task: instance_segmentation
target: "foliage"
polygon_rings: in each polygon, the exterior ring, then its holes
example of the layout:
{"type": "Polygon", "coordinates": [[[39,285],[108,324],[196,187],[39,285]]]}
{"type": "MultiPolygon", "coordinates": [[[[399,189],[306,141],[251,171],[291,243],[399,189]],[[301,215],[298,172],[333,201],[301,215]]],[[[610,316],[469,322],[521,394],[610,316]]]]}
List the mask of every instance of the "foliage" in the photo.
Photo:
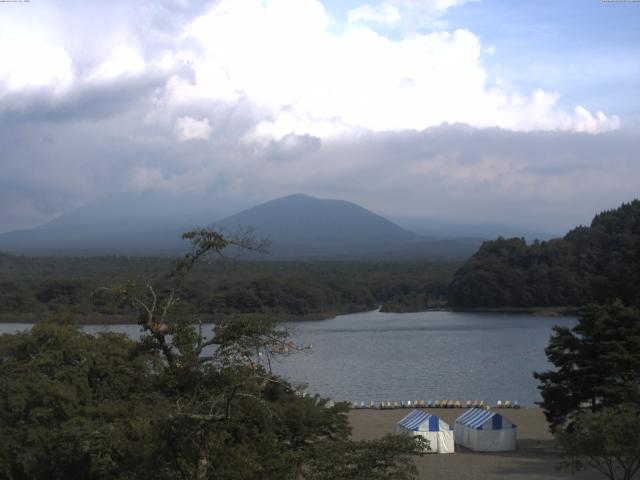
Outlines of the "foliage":
{"type": "MultiPolygon", "coordinates": [[[[446,298],[448,285],[458,264],[454,263],[406,262],[266,262],[249,261],[229,262],[217,256],[217,260],[205,262],[199,257],[187,277],[182,279],[181,298],[203,315],[257,314],[279,319],[311,319],[372,309],[379,304],[386,311],[413,311],[441,305],[446,298]]],[[[122,315],[132,316],[124,302],[114,301],[103,291],[95,292],[103,283],[124,283],[130,279],[137,279],[138,284],[151,280],[164,279],[164,272],[171,267],[170,260],[159,258],[101,257],[78,258],[20,257],[0,254],[0,315],[10,321],[30,314],[38,319],[62,311],[70,311],[78,316],[82,322],[123,322],[122,315]]]]}
{"type": "Polygon", "coordinates": [[[121,334],[103,333],[93,336],[85,334],[72,325],[44,323],[33,327],[30,332],[0,336],[0,377],[3,387],[0,391],[0,456],[2,467],[0,478],[15,479],[50,478],[123,478],[116,475],[132,471],[145,454],[145,445],[151,445],[150,428],[157,419],[151,412],[162,412],[168,408],[167,399],[157,393],[156,377],[162,366],[158,354],[141,349],[121,334]]]}
{"type": "Polygon", "coordinates": [[[605,408],[596,412],[581,412],[573,420],[574,427],[569,430],[564,430],[557,435],[564,459],[562,467],[574,472],[590,468],[595,469],[611,480],[631,480],[640,469],[640,406],[636,404],[626,404],[615,407],[605,408]]]}
{"type": "Polygon", "coordinates": [[[501,237],[495,241],[487,242],[457,271],[449,289],[449,303],[458,306],[483,306],[488,307],[511,306],[525,307],[544,306],[579,306],[593,302],[602,303],[617,297],[630,305],[640,306],[640,200],[635,200],[616,209],[595,215],[590,227],[579,227],[571,231],[563,238],[542,242],[536,241],[529,245],[522,238],[505,239],[501,237]]]}
{"type": "MultiPolygon", "coordinates": [[[[216,479],[227,480],[321,478],[359,479],[364,478],[416,478],[409,456],[420,446],[410,438],[362,442],[351,442],[345,404],[330,406],[322,398],[302,395],[270,370],[270,359],[291,346],[285,330],[265,321],[232,316],[219,318],[210,334],[205,333],[197,311],[182,295],[185,276],[210,253],[220,254],[230,243],[210,232],[199,231],[187,236],[193,243],[193,252],[166,274],[143,283],[128,282],[100,291],[105,302],[111,296],[138,313],[139,323],[144,333],[139,342],[114,333],[86,334],[73,325],[68,316],[34,326],[29,332],[0,336],[0,480],[57,479],[216,479]]],[[[238,245],[242,248],[253,248],[254,244],[249,241],[238,245]]]]}
{"type": "Polygon", "coordinates": [[[640,310],[626,307],[619,300],[610,304],[602,306],[593,305],[586,308],[577,325],[571,329],[564,327],[555,327],[554,333],[546,350],[547,358],[557,369],[533,375],[541,382],[539,387],[543,400],[541,404],[553,430],[563,427],[571,428],[571,415],[579,411],[587,404],[594,412],[604,407],[614,406],[629,402],[640,403],[640,310]]]}
{"type": "Polygon", "coordinates": [[[319,444],[309,465],[309,471],[305,475],[305,479],[312,480],[385,480],[389,479],[404,480],[415,478],[417,471],[415,466],[411,460],[411,455],[420,455],[423,451],[423,438],[404,435],[387,435],[378,441],[344,441],[319,444]],[[397,460],[403,457],[403,461],[397,460]]]}

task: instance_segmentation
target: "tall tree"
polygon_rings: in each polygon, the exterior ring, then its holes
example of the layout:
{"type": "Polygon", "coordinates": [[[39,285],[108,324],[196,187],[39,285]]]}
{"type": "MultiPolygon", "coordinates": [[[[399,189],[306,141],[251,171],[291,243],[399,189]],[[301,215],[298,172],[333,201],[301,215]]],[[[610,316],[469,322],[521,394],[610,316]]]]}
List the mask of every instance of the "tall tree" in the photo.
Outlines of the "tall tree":
{"type": "Polygon", "coordinates": [[[574,328],[556,327],[546,350],[547,358],[557,369],[533,375],[540,381],[539,389],[543,399],[541,403],[552,430],[571,426],[572,414],[586,407],[595,412],[604,407],[616,406],[627,402],[640,403],[640,311],[623,305],[619,300],[606,305],[593,305],[586,308],[574,328]]]}

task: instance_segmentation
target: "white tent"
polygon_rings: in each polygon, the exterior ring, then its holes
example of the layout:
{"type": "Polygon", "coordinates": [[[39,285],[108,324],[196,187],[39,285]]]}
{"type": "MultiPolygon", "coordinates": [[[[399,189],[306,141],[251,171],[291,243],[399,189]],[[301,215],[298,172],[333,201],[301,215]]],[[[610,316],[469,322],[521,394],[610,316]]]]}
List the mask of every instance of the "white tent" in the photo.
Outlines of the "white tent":
{"type": "Polygon", "coordinates": [[[455,443],[475,451],[487,452],[516,450],[516,425],[503,418],[499,413],[476,408],[469,410],[455,420],[454,431],[455,443]]]}
{"type": "Polygon", "coordinates": [[[427,452],[434,453],[454,453],[454,438],[452,429],[448,424],[436,416],[419,410],[414,410],[398,422],[396,428],[396,433],[404,433],[424,437],[428,443],[427,452]]]}

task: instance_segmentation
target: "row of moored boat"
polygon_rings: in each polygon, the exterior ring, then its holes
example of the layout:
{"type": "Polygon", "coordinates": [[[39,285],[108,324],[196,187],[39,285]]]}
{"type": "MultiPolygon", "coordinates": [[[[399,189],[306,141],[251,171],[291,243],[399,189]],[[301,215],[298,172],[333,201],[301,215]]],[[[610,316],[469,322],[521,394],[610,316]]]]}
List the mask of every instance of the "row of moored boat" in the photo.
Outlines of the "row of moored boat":
{"type": "MultiPolygon", "coordinates": [[[[382,401],[378,402],[374,401],[353,401],[351,404],[353,409],[389,409],[412,408],[481,408],[488,409],[493,406],[483,401],[473,400],[468,400],[464,403],[459,400],[406,400],[401,401],[382,401]]],[[[519,402],[515,401],[505,400],[505,401],[498,400],[494,408],[520,408],[519,402]]]]}

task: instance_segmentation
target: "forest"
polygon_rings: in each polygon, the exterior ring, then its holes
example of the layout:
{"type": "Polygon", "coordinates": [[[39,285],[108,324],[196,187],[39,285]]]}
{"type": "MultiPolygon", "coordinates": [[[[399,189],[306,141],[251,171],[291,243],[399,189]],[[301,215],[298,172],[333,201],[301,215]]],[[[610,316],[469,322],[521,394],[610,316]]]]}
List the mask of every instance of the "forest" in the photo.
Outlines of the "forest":
{"type": "MultiPolygon", "coordinates": [[[[415,311],[441,306],[446,302],[447,288],[459,263],[449,262],[271,262],[249,261],[213,261],[196,267],[182,287],[182,295],[205,319],[207,315],[258,314],[275,320],[327,318],[337,314],[370,310],[379,306],[386,311],[415,311]]],[[[28,257],[0,254],[0,319],[7,321],[35,321],[62,312],[74,313],[82,323],[106,323],[127,321],[128,309],[111,301],[101,288],[107,288],[132,279],[142,283],[152,281],[170,266],[171,260],[159,257],[28,257]]]]}
{"type": "Polygon", "coordinates": [[[580,306],[590,303],[601,303],[617,298],[629,305],[640,306],[640,201],[636,199],[617,208],[597,214],[589,226],[580,226],[572,230],[562,238],[528,244],[521,238],[499,239],[485,243],[456,273],[448,291],[449,305],[463,307],[505,307],[580,306]]]}

